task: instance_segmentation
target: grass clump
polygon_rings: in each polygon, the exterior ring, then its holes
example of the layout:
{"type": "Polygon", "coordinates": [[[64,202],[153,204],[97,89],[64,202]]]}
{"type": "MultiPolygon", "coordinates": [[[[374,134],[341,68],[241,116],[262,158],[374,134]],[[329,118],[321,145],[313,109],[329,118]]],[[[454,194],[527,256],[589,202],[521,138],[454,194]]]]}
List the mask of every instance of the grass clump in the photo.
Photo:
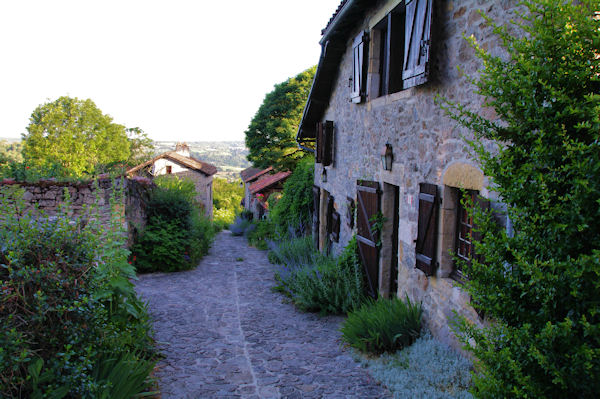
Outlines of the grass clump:
{"type": "Polygon", "coordinates": [[[233,236],[240,236],[244,235],[245,232],[252,223],[251,221],[240,216],[239,215],[229,227],[229,229],[233,236]]]}
{"type": "Polygon", "coordinates": [[[471,377],[470,372],[472,366],[470,361],[435,339],[427,332],[415,341],[411,346],[395,353],[386,353],[376,358],[368,358],[357,356],[360,362],[368,368],[372,376],[392,391],[394,398],[437,399],[444,399],[457,398],[468,399],[473,398],[468,391],[471,385],[471,377]]]}
{"type": "Polygon", "coordinates": [[[405,302],[398,298],[390,299],[369,300],[358,309],[350,313],[340,330],[342,334],[342,339],[347,345],[366,353],[380,354],[384,352],[392,352],[410,345],[420,336],[422,310],[420,304],[413,304],[407,297],[405,302]]]}
{"type": "Polygon", "coordinates": [[[276,279],[280,282],[276,289],[288,295],[299,309],[324,314],[344,314],[359,307],[364,301],[364,279],[363,272],[356,253],[357,249],[356,238],[352,239],[340,257],[336,258],[322,254],[316,250],[311,237],[302,237],[272,245],[271,259],[280,263],[280,267],[276,271],[276,279]]]}

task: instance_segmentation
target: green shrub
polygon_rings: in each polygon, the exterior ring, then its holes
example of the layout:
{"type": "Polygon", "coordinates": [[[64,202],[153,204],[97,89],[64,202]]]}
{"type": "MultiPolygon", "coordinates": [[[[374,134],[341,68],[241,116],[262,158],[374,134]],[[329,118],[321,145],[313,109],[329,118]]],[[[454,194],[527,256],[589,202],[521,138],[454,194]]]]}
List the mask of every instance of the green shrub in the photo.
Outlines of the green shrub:
{"type": "Polygon", "coordinates": [[[278,262],[283,262],[276,272],[276,279],[280,282],[276,289],[291,297],[295,305],[300,309],[306,311],[319,312],[323,314],[344,314],[360,306],[364,300],[364,274],[356,253],[357,249],[356,239],[352,239],[338,259],[322,254],[315,249],[311,239],[304,237],[291,240],[292,242],[273,245],[272,251],[278,262]],[[275,247],[281,245],[281,249],[275,247]]]}
{"type": "Polygon", "coordinates": [[[405,302],[398,298],[390,299],[380,299],[376,301],[370,299],[359,308],[349,314],[341,329],[343,342],[363,352],[378,354],[385,352],[392,352],[410,345],[419,337],[421,329],[421,318],[422,312],[420,304],[413,304],[407,297],[405,302]]]}
{"type": "Polygon", "coordinates": [[[245,235],[246,235],[250,244],[255,247],[262,250],[268,250],[268,241],[274,240],[277,236],[275,229],[276,227],[273,222],[269,219],[264,219],[258,221],[252,225],[248,227],[245,231],[245,235]]]}
{"type": "Polygon", "coordinates": [[[215,178],[213,181],[213,223],[217,226],[219,230],[226,228],[234,222],[236,215],[242,212],[243,206],[242,208],[241,202],[244,195],[244,189],[239,179],[231,182],[221,178],[215,178]]]}
{"type": "Polygon", "coordinates": [[[496,228],[489,213],[475,212],[475,220],[484,239],[474,248],[486,261],[475,261],[463,267],[468,277],[465,286],[478,308],[494,322],[480,328],[464,318],[458,325],[460,336],[467,347],[480,360],[474,393],[481,397],[525,397],[532,398],[597,397],[600,389],[600,230],[598,223],[600,215],[600,58],[600,23],[597,0],[566,1],[558,0],[525,0],[523,18],[519,17],[508,27],[499,27],[490,20],[486,22],[499,37],[506,56],[498,57],[471,40],[484,68],[474,81],[477,90],[486,100],[485,106],[495,111],[499,118],[490,120],[475,109],[446,102],[446,108],[453,117],[474,133],[474,139],[469,142],[494,190],[507,206],[507,213],[514,227],[514,236],[496,228]]]}
{"type": "Polygon", "coordinates": [[[171,272],[190,269],[196,266],[201,258],[208,253],[209,248],[215,234],[215,229],[195,200],[196,193],[194,183],[190,180],[171,176],[155,180],[158,186],[152,191],[146,207],[147,220],[146,227],[137,238],[132,250],[133,254],[131,261],[140,272],[171,272]]]}
{"type": "Polygon", "coordinates": [[[275,230],[282,236],[287,235],[290,228],[299,228],[305,231],[305,227],[310,225],[313,205],[312,191],[312,187],[314,183],[314,159],[310,157],[300,161],[292,173],[285,182],[281,197],[275,204],[270,212],[269,217],[275,226],[275,230]]]}
{"type": "MultiPolygon", "coordinates": [[[[102,359],[108,356],[127,357],[131,360],[124,369],[134,369],[140,364],[146,364],[143,380],[147,380],[153,355],[149,333],[150,326],[146,310],[135,294],[130,278],[134,277],[133,269],[127,262],[128,251],[124,247],[125,236],[117,207],[113,206],[111,226],[105,230],[95,222],[68,216],[71,212],[68,202],[57,217],[48,217],[42,213],[33,214],[24,210],[21,191],[2,188],[0,194],[0,321],[0,397],[96,397],[116,381],[110,379],[98,380],[94,373],[102,359]]],[[[137,393],[146,387],[146,383],[138,385],[137,393]]]]}

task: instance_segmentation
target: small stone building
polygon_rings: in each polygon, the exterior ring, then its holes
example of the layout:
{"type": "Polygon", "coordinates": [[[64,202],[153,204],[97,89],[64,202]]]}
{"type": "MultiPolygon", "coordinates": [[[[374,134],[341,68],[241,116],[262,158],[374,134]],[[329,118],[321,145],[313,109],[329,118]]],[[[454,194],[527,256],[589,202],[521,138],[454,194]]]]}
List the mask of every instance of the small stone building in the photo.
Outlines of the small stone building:
{"type": "Polygon", "coordinates": [[[283,190],[283,184],[292,172],[288,171],[273,173],[273,168],[270,167],[263,170],[256,168],[247,168],[240,173],[245,190],[245,196],[243,200],[245,209],[252,211],[254,219],[259,219],[265,216],[269,212],[267,201],[270,196],[283,190]]]}
{"type": "Polygon", "coordinates": [[[186,143],[177,143],[176,150],[163,153],[146,162],[128,170],[126,175],[131,176],[137,175],[151,178],[162,175],[172,175],[191,179],[195,183],[197,194],[197,200],[203,207],[207,216],[212,218],[213,202],[212,183],[213,179],[213,175],[217,172],[217,168],[213,165],[191,157],[189,147],[186,143]]]}
{"type": "Polygon", "coordinates": [[[478,324],[483,322],[469,303],[469,296],[460,286],[464,277],[452,254],[467,260],[474,256],[472,242],[473,222],[459,200],[464,196],[472,197],[474,201],[495,208],[498,221],[506,227],[502,209],[481,170],[469,154],[465,139],[472,136],[444,114],[435,101],[438,95],[463,103],[493,119],[495,111],[485,108],[473,88],[457,70],[459,66],[466,75],[473,76],[481,66],[472,49],[463,37],[473,34],[481,46],[495,54],[501,54],[498,41],[479,13],[481,9],[497,21],[508,21],[515,3],[510,0],[391,0],[383,1],[343,0],[322,33],[322,50],[315,78],[297,135],[299,146],[315,153],[314,211],[313,230],[321,249],[338,253],[356,233],[362,262],[365,266],[371,296],[407,296],[423,305],[425,322],[437,337],[450,344],[458,346],[449,326],[455,311],[478,324]],[[374,224],[382,227],[373,231],[374,224]]]}

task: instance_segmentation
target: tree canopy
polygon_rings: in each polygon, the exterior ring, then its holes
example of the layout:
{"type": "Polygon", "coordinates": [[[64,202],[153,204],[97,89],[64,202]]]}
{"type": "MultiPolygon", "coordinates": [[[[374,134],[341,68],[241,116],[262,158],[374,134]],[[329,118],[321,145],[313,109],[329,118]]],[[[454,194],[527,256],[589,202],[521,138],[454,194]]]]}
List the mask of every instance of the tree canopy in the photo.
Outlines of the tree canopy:
{"type": "Polygon", "coordinates": [[[489,120],[463,105],[446,103],[446,109],[454,118],[474,132],[476,138],[470,143],[506,208],[514,227],[514,235],[498,228],[489,212],[475,211],[475,221],[484,240],[474,245],[479,256],[471,265],[463,264],[469,278],[465,283],[474,303],[491,322],[481,329],[464,319],[459,325],[463,340],[479,361],[474,391],[480,397],[523,397],[532,398],[597,397],[600,389],[600,199],[600,22],[596,0],[565,1],[561,0],[527,0],[522,2],[528,11],[513,23],[522,34],[516,36],[507,27],[500,27],[487,20],[501,40],[508,56],[501,57],[490,54],[471,39],[484,68],[474,81],[480,94],[486,98],[486,106],[493,107],[500,118],[489,120]],[[489,147],[489,140],[499,144],[489,147]]]}
{"type": "Polygon", "coordinates": [[[316,69],[315,65],[294,77],[276,85],[273,91],[267,94],[245,133],[246,137],[246,145],[249,149],[248,159],[255,167],[264,168],[271,166],[277,169],[294,169],[299,160],[307,156],[307,153],[299,149],[295,140],[296,134],[311,87],[316,69]]]}
{"type": "Polygon", "coordinates": [[[32,113],[26,134],[23,135],[23,156],[27,164],[41,169],[54,170],[57,176],[79,177],[96,172],[98,169],[115,162],[126,161],[130,155],[130,144],[125,127],[115,123],[109,115],[104,115],[91,99],[83,100],[63,96],[54,101],[38,106],[32,113]]]}

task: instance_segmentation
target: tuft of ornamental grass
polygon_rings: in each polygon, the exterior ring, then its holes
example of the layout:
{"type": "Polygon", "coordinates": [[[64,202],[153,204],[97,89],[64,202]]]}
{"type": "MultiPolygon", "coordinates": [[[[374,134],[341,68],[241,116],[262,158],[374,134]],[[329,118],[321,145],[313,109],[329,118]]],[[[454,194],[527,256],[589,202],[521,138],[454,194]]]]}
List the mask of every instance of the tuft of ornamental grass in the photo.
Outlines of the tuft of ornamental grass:
{"type": "Polygon", "coordinates": [[[244,235],[245,232],[252,223],[251,221],[242,217],[238,216],[234,221],[229,227],[229,229],[233,236],[240,236],[244,235]]]}
{"type": "Polygon", "coordinates": [[[406,302],[398,298],[374,300],[370,299],[359,308],[348,315],[340,330],[342,334],[342,340],[345,344],[365,353],[380,354],[384,352],[392,352],[411,345],[420,335],[421,327],[422,309],[420,304],[413,304],[407,296],[406,302]]]}
{"type": "Polygon", "coordinates": [[[427,331],[410,346],[395,353],[386,353],[377,358],[360,356],[356,353],[356,359],[361,362],[375,379],[387,387],[393,394],[393,398],[438,399],[471,399],[472,397],[468,390],[472,387],[471,371],[473,367],[471,361],[444,344],[432,337],[427,331]]]}

